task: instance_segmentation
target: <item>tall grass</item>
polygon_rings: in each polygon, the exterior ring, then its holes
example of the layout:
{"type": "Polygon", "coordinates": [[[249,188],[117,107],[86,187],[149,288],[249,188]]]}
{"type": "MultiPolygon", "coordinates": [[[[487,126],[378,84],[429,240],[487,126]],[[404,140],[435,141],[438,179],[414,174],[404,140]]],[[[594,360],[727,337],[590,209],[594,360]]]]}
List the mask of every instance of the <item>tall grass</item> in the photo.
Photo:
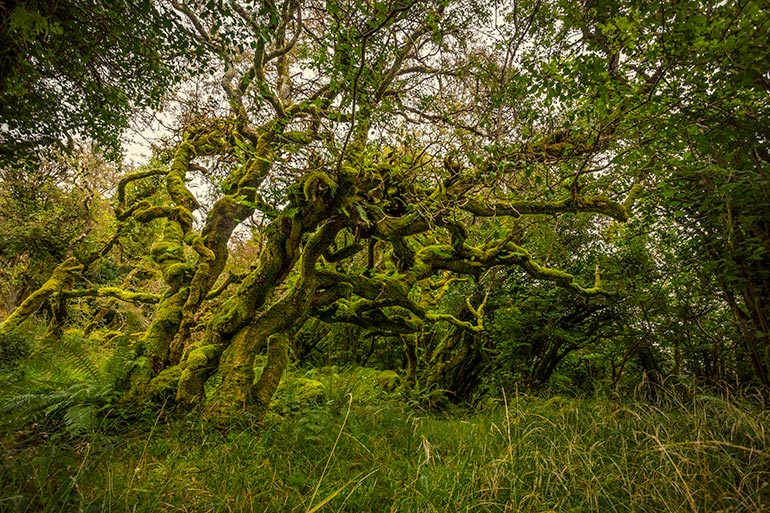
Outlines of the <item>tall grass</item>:
{"type": "Polygon", "coordinates": [[[507,397],[483,411],[433,414],[394,401],[349,401],[341,408],[336,404],[309,405],[263,426],[220,431],[192,419],[152,419],[132,426],[120,434],[61,435],[54,441],[34,431],[4,435],[0,476],[0,511],[121,511],[234,512],[264,511],[491,512],[757,512],[770,510],[770,440],[768,412],[745,400],[702,395],[686,400],[670,398],[665,405],[557,398],[507,397]]]}

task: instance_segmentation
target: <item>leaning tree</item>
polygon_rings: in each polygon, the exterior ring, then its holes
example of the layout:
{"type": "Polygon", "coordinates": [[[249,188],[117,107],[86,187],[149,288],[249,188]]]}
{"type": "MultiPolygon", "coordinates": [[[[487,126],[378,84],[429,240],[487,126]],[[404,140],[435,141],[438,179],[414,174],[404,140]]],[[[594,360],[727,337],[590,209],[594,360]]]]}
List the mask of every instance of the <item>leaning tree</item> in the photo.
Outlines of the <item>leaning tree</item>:
{"type": "Polygon", "coordinates": [[[171,2],[185,33],[207,57],[223,93],[218,108],[186,116],[174,146],[120,180],[114,195],[115,232],[100,248],[65,260],[40,289],[30,295],[0,326],[0,334],[12,331],[44,303],[51,304],[50,338],[61,332],[69,301],[88,296],[155,305],[150,325],[136,340],[130,398],[169,398],[223,420],[247,408],[263,415],[287,365],[289,340],[308,319],[361,326],[404,344],[407,385],[416,382],[419,335],[432,325],[445,324],[451,333],[434,351],[434,380],[468,351],[456,334],[482,332],[491,272],[514,268],[583,296],[606,297],[598,267],[594,276],[578,276],[550,267],[523,247],[531,220],[565,215],[594,216],[592,232],[600,245],[602,223],[626,221],[641,174],[631,167],[618,171],[615,157],[639,143],[625,118],[639,102],[646,101],[661,75],[619,64],[619,56],[608,40],[596,9],[535,0],[494,6],[472,0],[442,1],[287,0],[254,2],[171,2]],[[159,234],[147,252],[165,282],[161,293],[87,283],[82,272],[114,251],[131,225],[152,224],[159,234]],[[231,240],[245,222],[249,225],[258,249],[250,270],[240,274],[226,271],[231,240]],[[440,297],[459,279],[477,283],[459,313],[439,308],[440,297]],[[191,177],[205,177],[215,186],[207,191],[189,186],[191,177]],[[268,353],[262,374],[255,376],[255,358],[268,353]],[[143,184],[161,178],[165,186],[161,191],[143,184]]]}

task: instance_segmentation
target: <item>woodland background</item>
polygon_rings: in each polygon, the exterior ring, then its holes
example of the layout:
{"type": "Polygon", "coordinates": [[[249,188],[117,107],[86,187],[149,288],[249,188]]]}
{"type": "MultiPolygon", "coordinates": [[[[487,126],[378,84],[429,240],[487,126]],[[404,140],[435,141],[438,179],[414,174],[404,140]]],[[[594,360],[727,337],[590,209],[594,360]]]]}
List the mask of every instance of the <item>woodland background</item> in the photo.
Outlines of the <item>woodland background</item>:
{"type": "Polygon", "coordinates": [[[17,511],[580,511],[760,511],[769,508],[770,266],[770,5],[761,0],[648,2],[627,0],[417,1],[39,1],[0,4],[0,421],[2,436],[0,510],[17,511]]]}

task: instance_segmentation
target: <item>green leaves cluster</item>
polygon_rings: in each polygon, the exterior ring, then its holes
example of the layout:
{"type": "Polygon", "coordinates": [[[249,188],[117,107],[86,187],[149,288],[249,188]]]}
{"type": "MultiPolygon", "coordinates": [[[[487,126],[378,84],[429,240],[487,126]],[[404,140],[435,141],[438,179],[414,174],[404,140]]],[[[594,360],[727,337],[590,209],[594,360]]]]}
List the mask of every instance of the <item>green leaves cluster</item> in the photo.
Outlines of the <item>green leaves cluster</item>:
{"type": "Polygon", "coordinates": [[[160,3],[149,0],[135,2],[59,1],[18,1],[0,10],[0,67],[4,70],[0,79],[0,165],[13,165],[30,158],[34,159],[39,151],[51,146],[66,147],[73,138],[87,138],[98,142],[113,157],[120,152],[120,137],[134,109],[159,106],[162,96],[185,72],[179,65],[186,58],[182,52],[190,48],[183,33],[175,30],[174,18],[160,3]]]}

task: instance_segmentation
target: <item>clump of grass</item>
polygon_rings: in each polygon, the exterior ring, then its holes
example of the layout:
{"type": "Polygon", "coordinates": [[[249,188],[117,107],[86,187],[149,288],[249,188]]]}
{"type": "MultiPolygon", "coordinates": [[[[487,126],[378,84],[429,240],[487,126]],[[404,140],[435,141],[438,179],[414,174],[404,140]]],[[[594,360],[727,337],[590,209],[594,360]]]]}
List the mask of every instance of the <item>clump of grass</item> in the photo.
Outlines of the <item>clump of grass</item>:
{"type": "Polygon", "coordinates": [[[5,437],[0,482],[0,511],[149,511],[201,512],[242,511],[314,513],[318,511],[585,512],[633,511],[638,512],[756,512],[770,509],[770,434],[767,429],[770,413],[747,400],[701,395],[686,400],[672,399],[663,405],[563,398],[501,397],[496,408],[437,414],[414,408],[396,400],[350,401],[341,408],[336,399],[326,404],[310,404],[262,426],[220,431],[191,418],[144,420],[117,436],[96,433],[58,443],[21,444],[15,437],[5,437]]]}

